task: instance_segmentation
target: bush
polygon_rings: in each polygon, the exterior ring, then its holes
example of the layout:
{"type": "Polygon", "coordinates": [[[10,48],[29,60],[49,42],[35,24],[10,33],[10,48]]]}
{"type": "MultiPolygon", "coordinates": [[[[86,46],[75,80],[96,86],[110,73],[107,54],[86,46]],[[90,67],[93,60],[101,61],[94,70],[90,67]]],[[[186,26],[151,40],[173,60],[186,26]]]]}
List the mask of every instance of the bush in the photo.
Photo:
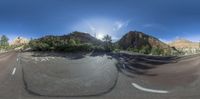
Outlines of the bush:
{"type": "Polygon", "coordinates": [[[58,42],[54,44],[54,48],[53,51],[64,51],[68,45],[68,43],[63,41],[59,42],[58,42]]]}
{"type": "Polygon", "coordinates": [[[171,50],[165,49],[167,50],[163,50],[163,55],[166,56],[170,56],[171,54],[171,50]]]}
{"type": "Polygon", "coordinates": [[[105,50],[106,49],[102,46],[93,46],[93,50],[97,52],[104,52],[105,50]]]}
{"type": "Polygon", "coordinates": [[[78,46],[77,50],[84,51],[92,51],[93,50],[93,46],[90,44],[85,43],[87,44],[82,44],[78,45],[78,46]]]}
{"type": "Polygon", "coordinates": [[[134,52],[139,52],[139,49],[131,47],[130,47],[126,50],[134,52]]]}
{"type": "Polygon", "coordinates": [[[77,44],[76,43],[74,39],[70,39],[68,42],[68,44],[73,46],[77,44]]]}
{"type": "Polygon", "coordinates": [[[164,54],[164,50],[161,49],[156,47],[153,47],[151,51],[152,54],[155,55],[163,55],[164,54]]]}
{"type": "Polygon", "coordinates": [[[41,51],[45,51],[50,50],[50,46],[46,43],[38,43],[38,49],[41,51]]]}
{"type": "Polygon", "coordinates": [[[31,50],[39,50],[38,43],[40,43],[35,40],[32,40],[29,42],[29,46],[33,49],[31,50]]]}
{"type": "Polygon", "coordinates": [[[32,50],[37,51],[63,51],[68,52],[83,51],[89,51],[93,50],[93,45],[89,44],[82,44],[78,41],[77,40],[75,41],[74,39],[71,39],[67,41],[68,40],[62,40],[50,38],[50,39],[48,38],[43,39],[32,40],[29,42],[29,46],[30,46],[32,50]],[[76,43],[76,41],[78,42],[79,44],[76,43]]]}
{"type": "Polygon", "coordinates": [[[149,45],[145,45],[147,46],[143,46],[140,50],[139,52],[145,54],[149,54],[151,51],[151,47],[150,49],[149,45]]]}

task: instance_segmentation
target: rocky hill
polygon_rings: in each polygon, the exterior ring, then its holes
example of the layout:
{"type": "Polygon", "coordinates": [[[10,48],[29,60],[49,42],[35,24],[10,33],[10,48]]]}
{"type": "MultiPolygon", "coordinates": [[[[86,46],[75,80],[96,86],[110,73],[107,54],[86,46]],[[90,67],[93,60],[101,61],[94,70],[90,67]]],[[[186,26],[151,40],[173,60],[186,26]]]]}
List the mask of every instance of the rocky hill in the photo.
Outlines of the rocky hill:
{"type": "Polygon", "coordinates": [[[158,39],[152,36],[146,34],[142,32],[136,31],[131,31],[129,32],[122,37],[117,43],[119,46],[121,48],[125,50],[130,50],[136,52],[144,53],[145,54],[162,55],[172,55],[172,54],[177,52],[176,50],[172,48],[168,45],[162,42],[158,39]]]}
{"type": "Polygon", "coordinates": [[[175,47],[178,51],[182,52],[183,55],[188,55],[195,54],[200,52],[200,46],[198,42],[193,42],[186,39],[178,39],[176,40],[169,43],[169,44],[171,47],[175,47]]]}
{"type": "MultiPolygon", "coordinates": [[[[52,50],[65,51],[69,49],[70,52],[72,50],[70,49],[77,50],[77,47],[82,47],[87,48],[82,44],[88,44],[89,45],[86,45],[88,48],[93,46],[94,45],[98,45],[94,47],[96,47],[99,49],[105,49],[102,47],[105,47],[105,43],[103,41],[99,40],[87,33],[79,32],[76,31],[76,32],[69,33],[68,35],[57,36],[51,35],[43,37],[33,40],[28,44],[33,47],[31,48],[33,49],[44,50],[52,50]],[[91,45],[92,46],[87,46],[90,45],[91,45]]],[[[114,44],[112,45],[115,45],[110,47],[115,48],[113,47],[117,48],[130,51],[137,52],[145,54],[160,55],[175,55],[172,53],[176,53],[177,51],[177,50],[162,42],[158,39],[152,36],[146,34],[142,32],[136,31],[131,31],[126,34],[118,41],[114,44]]]]}
{"type": "Polygon", "coordinates": [[[143,47],[144,46],[148,46],[152,48],[155,47],[162,49],[171,49],[171,47],[166,44],[162,42],[156,38],[152,36],[146,34],[142,32],[136,31],[131,31],[129,32],[122,37],[117,43],[124,49],[126,49],[130,47],[139,48],[143,47]]]}
{"type": "Polygon", "coordinates": [[[76,32],[73,32],[67,35],[57,36],[50,35],[37,39],[40,40],[48,40],[46,41],[54,39],[54,40],[58,39],[56,40],[69,41],[71,39],[72,39],[81,43],[88,43],[96,45],[101,45],[103,42],[100,40],[99,40],[87,33],[80,32],[74,31],[76,32]]]}
{"type": "Polygon", "coordinates": [[[100,40],[99,40],[87,33],[79,32],[76,31],[72,33],[66,36],[66,37],[71,38],[77,40],[78,40],[82,43],[91,43],[97,45],[101,45],[103,42],[100,40]]]}
{"type": "Polygon", "coordinates": [[[178,39],[169,43],[168,44],[172,47],[174,47],[178,49],[179,48],[199,48],[199,43],[198,42],[194,42],[184,39],[178,39]]]}
{"type": "Polygon", "coordinates": [[[12,45],[17,46],[24,45],[29,43],[29,40],[27,38],[21,37],[16,37],[11,44],[12,45]]]}

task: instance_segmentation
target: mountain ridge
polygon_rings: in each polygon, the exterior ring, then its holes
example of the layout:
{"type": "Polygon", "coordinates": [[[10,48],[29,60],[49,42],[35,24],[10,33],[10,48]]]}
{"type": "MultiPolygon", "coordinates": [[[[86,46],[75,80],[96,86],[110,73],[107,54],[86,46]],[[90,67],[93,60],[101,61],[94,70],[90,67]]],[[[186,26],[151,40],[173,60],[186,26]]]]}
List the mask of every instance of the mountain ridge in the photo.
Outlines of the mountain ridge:
{"type": "Polygon", "coordinates": [[[178,49],[181,48],[199,48],[199,43],[198,42],[194,42],[186,39],[181,38],[183,39],[177,39],[173,41],[168,43],[171,47],[174,47],[178,49]]]}
{"type": "Polygon", "coordinates": [[[149,35],[139,31],[130,31],[124,35],[119,41],[117,41],[118,44],[124,48],[122,49],[127,49],[129,47],[141,48],[143,46],[147,45],[151,47],[166,48],[170,48],[170,46],[169,46],[165,43],[161,41],[157,38],[153,36],[149,35]]]}

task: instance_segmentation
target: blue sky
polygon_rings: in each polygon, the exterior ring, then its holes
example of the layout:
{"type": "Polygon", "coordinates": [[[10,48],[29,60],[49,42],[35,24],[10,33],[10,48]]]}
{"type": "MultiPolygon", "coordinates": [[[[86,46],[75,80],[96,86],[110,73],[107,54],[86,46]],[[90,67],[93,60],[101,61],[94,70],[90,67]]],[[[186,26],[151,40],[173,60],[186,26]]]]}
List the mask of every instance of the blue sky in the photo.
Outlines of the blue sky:
{"type": "Polygon", "coordinates": [[[108,34],[112,36],[114,40],[118,39],[122,36],[129,31],[134,30],[141,31],[158,38],[164,41],[168,41],[173,40],[177,38],[186,38],[191,40],[196,41],[200,40],[200,2],[199,0],[0,0],[0,35],[4,34],[8,36],[12,39],[17,36],[21,36],[29,38],[35,38],[51,34],[56,35],[60,35],[69,33],[73,31],[78,31],[89,32],[92,36],[96,33],[98,38],[102,38],[102,35],[108,34]]]}

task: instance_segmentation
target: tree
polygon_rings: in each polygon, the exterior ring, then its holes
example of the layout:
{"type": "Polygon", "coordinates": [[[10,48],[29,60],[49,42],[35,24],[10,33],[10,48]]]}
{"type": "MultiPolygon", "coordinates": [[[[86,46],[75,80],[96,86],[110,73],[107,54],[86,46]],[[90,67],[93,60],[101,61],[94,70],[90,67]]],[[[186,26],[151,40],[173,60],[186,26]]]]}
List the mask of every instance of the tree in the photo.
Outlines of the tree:
{"type": "Polygon", "coordinates": [[[102,40],[107,43],[111,43],[112,41],[112,37],[108,35],[105,35],[102,40]]]}
{"type": "Polygon", "coordinates": [[[9,39],[4,35],[2,35],[0,39],[0,46],[4,46],[5,47],[9,45],[8,41],[9,39]]]}
{"type": "Polygon", "coordinates": [[[105,35],[102,40],[105,42],[105,47],[106,51],[111,51],[112,49],[112,37],[108,35],[105,35]]]}

